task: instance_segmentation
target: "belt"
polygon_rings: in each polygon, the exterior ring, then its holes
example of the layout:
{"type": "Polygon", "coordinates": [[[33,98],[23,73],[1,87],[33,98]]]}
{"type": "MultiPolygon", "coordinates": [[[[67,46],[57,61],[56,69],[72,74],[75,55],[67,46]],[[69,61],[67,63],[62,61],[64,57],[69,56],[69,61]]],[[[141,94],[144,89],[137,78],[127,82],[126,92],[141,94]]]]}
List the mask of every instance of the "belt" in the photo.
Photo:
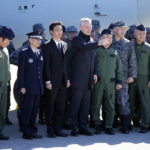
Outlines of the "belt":
{"type": "MultiPolygon", "coordinates": [[[[110,78],[110,82],[116,82],[116,78],[110,78]]],[[[97,81],[99,82],[103,79],[101,77],[98,77],[97,81]]]]}

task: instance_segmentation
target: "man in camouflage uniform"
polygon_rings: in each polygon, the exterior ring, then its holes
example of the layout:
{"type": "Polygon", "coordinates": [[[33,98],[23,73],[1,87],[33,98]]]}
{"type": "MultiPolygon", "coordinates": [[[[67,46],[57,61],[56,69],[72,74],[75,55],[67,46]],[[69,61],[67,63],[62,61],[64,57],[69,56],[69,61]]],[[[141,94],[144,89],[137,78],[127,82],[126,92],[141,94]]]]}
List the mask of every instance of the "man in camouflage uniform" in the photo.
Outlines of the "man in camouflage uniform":
{"type": "Polygon", "coordinates": [[[143,24],[140,24],[140,25],[136,27],[135,34],[136,39],[134,43],[135,52],[136,54],[138,71],[137,74],[137,79],[134,81],[135,85],[135,92],[134,101],[136,101],[137,97],[141,98],[140,99],[140,108],[139,108],[141,111],[141,128],[140,132],[142,133],[146,133],[150,122],[150,94],[149,90],[150,86],[150,50],[150,46],[146,41],[145,43],[146,37],[146,30],[143,24]],[[138,96],[137,95],[138,93],[138,96]]]}
{"type": "Polygon", "coordinates": [[[136,77],[137,71],[136,57],[134,48],[133,43],[129,42],[128,40],[124,38],[126,31],[126,26],[124,22],[119,21],[114,24],[114,37],[113,41],[112,46],[118,52],[123,65],[123,69],[124,77],[122,85],[123,86],[122,89],[117,91],[117,101],[119,112],[119,114],[121,118],[121,129],[122,133],[128,134],[129,132],[129,117],[130,111],[128,99],[129,99],[128,90],[128,84],[133,82],[135,77],[136,77]]]}
{"type": "Polygon", "coordinates": [[[72,39],[76,36],[77,36],[77,34],[78,32],[76,27],[74,26],[68,26],[67,29],[66,33],[67,31],[67,41],[66,39],[67,44],[71,44],[72,39]]]}
{"type": "Polygon", "coordinates": [[[100,22],[97,20],[92,20],[92,29],[91,36],[94,40],[95,41],[101,40],[100,39],[100,32],[99,34],[100,30],[100,22]]]}
{"type": "Polygon", "coordinates": [[[128,30],[127,31],[125,35],[125,39],[126,38],[131,41],[132,40],[136,39],[135,38],[134,34],[136,27],[136,25],[135,24],[131,25],[130,25],[128,30]]]}

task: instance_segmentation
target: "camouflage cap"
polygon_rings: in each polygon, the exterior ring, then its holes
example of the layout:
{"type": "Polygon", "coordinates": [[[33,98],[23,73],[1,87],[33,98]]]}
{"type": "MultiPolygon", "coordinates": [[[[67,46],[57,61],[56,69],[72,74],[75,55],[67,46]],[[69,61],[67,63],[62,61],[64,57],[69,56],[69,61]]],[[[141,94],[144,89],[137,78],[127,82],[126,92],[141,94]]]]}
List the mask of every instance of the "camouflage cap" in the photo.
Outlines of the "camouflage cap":
{"type": "Polygon", "coordinates": [[[135,28],[140,31],[145,31],[146,29],[144,25],[142,24],[139,25],[135,28]]]}
{"type": "Polygon", "coordinates": [[[101,36],[103,36],[105,34],[110,34],[111,35],[112,34],[110,29],[105,29],[101,32],[101,36]]]}
{"type": "Polygon", "coordinates": [[[146,27],[146,31],[149,32],[150,32],[150,27],[146,27]]]}
{"type": "Polygon", "coordinates": [[[12,29],[5,27],[7,26],[2,26],[0,29],[0,36],[5,38],[9,38],[7,39],[12,40],[15,36],[14,31],[13,33],[12,29]]]}
{"type": "Polygon", "coordinates": [[[74,26],[71,26],[67,27],[67,32],[78,32],[76,27],[74,26]]]}
{"type": "Polygon", "coordinates": [[[92,20],[92,29],[94,30],[100,28],[100,22],[97,20],[92,20]]]}
{"type": "Polygon", "coordinates": [[[134,32],[136,28],[136,25],[134,24],[129,26],[129,30],[134,32]]]}
{"type": "Polygon", "coordinates": [[[114,26],[114,23],[111,23],[108,28],[108,29],[113,30],[114,26]]]}
{"type": "Polygon", "coordinates": [[[121,21],[118,21],[114,23],[114,27],[126,27],[126,26],[125,22],[121,21]]]}
{"type": "Polygon", "coordinates": [[[34,32],[39,31],[44,31],[45,29],[43,26],[43,24],[39,23],[33,25],[33,30],[34,32]]]}
{"type": "Polygon", "coordinates": [[[62,27],[63,33],[66,33],[66,28],[63,24],[62,27]]]}

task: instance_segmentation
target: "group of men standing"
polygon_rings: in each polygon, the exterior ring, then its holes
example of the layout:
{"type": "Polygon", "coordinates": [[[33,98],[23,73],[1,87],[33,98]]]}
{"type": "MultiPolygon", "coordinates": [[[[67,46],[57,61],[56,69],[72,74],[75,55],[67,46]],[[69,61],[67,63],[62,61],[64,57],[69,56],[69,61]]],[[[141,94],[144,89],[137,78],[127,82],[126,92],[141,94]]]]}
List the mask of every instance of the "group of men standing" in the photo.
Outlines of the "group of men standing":
{"type": "MultiPolygon", "coordinates": [[[[42,37],[40,33],[34,31],[28,34],[29,46],[21,50],[18,60],[18,84],[19,90],[22,95],[23,102],[20,117],[20,125],[24,140],[25,139],[43,138],[42,136],[37,134],[37,127],[35,126],[40,100],[40,96],[44,94],[45,106],[45,114],[47,131],[47,135],[49,138],[53,138],[57,136],[66,137],[68,136],[62,129],[66,104],[66,100],[70,99],[69,112],[69,116],[68,118],[71,131],[71,136],[77,136],[80,134],[91,136],[94,134],[100,134],[103,130],[100,118],[101,114],[101,106],[103,106],[103,120],[105,133],[111,135],[115,134],[113,128],[114,121],[116,118],[120,118],[121,126],[121,132],[125,134],[129,133],[132,117],[131,110],[134,112],[134,106],[131,108],[129,97],[129,84],[134,85],[134,91],[132,94],[133,99],[131,101],[137,101],[133,98],[138,98],[134,95],[139,94],[139,108],[141,111],[141,133],[147,133],[150,121],[150,81],[149,77],[150,75],[150,45],[145,42],[146,34],[146,28],[141,24],[137,26],[134,33],[135,37],[135,41],[129,41],[124,38],[126,31],[126,26],[124,22],[120,21],[113,24],[113,28],[105,29],[100,33],[102,34],[93,40],[91,37],[92,29],[92,21],[88,18],[82,18],[80,21],[80,33],[71,40],[73,41],[67,43],[61,40],[63,35],[63,27],[61,22],[52,22],[49,27],[49,30],[52,37],[50,41],[48,41],[41,45],[42,37]],[[89,128],[89,124],[94,128],[94,132],[89,128]]],[[[14,36],[13,32],[9,29],[5,27],[0,30],[0,40],[2,39],[2,43],[7,39],[13,38],[14,36]]],[[[3,80],[3,76],[0,80],[0,88],[2,88],[10,79],[3,80]]],[[[9,139],[2,134],[2,129],[0,129],[0,139],[4,140],[9,139]]],[[[6,101],[1,98],[0,101],[0,107],[4,107],[3,101],[6,101]]],[[[8,45],[4,45],[0,42],[0,46],[3,50],[8,45]]],[[[0,63],[4,69],[8,71],[8,64],[7,67],[0,63]]],[[[0,62],[4,55],[1,49],[0,62]]],[[[0,118],[0,124],[5,121],[5,118],[0,118]]],[[[5,93],[1,93],[2,97],[4,97],[5,93]]],[[[0,108],[0,114],[4,113],[0,108]]],[[[4,73],[5,78],[8,77],[4,73]]]]}

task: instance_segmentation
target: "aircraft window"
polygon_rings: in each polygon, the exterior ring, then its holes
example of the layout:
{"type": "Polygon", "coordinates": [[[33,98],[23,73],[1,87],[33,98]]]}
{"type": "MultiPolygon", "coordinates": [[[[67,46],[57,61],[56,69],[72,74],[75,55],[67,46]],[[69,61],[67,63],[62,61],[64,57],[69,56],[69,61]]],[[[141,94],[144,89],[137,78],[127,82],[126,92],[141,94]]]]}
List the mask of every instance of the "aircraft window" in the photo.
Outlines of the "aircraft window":
{"type": "Polygon", "coordinates": [[[20,6],[19,5],[18,10],[22,10],[22,7],[20,6]]]}
{"type": "Polygon", "coordinates": [[[32,8],[36,7],[34,6],[36,5],[32,5],[32,8]]]}
{"type": "Polygon", "coordinates": [[[28,8],[28,6],[24,6],[24,10],[27,10],[28,8]]]}
{"type": "Polygon", "coordinates": [[[97,9],[99,7],[98,4],[95,4],[94,7],[95,8],[97,9]]]}

